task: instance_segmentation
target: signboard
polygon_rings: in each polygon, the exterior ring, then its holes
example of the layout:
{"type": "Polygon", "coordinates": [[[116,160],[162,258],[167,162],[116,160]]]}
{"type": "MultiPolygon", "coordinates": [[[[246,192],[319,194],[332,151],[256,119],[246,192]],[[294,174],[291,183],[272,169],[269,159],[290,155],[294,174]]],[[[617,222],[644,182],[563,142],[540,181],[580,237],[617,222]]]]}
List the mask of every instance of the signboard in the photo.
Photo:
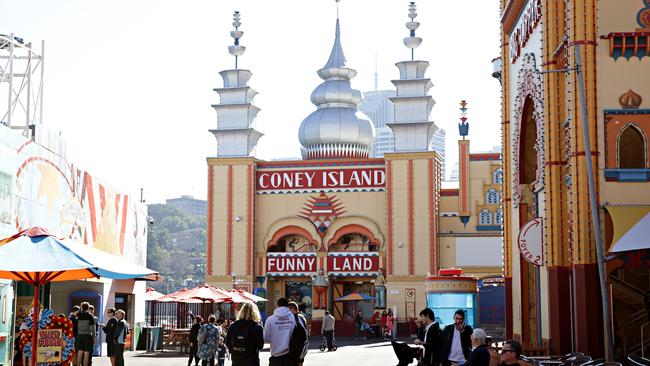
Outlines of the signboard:
{"type": "Polygon", "coordinates": [[[525,46],[542,16],[542,0],[534,0],[529,2],[523,10],[518,21],[512,31],[509,37],[509,43],[511,63],[514,63],[520,55],[521,51],[525,46]]]}
{"type": "Polygon", "coordinates": [[[341,252],[339,253],[328,253],[327,263],[328,273],[340,276],[372,276],[377,274],[380,268],[378,252],[341,252]]]}
{"type": "Polygon", "coordinates": [[[543,266],[544,262],[543,252],[542,227],[543,225],[542,218],[535,218],[524,225],[519,232],[518,241],[518,245],[522,256],[529,262],[537,266],[543,266]]]}
{"type": "Polygon", "coordinates": [[[267,253],[267,274],[273,276],[307,276],[314,275],[317,270],[317,266],[316,253],[267,253]]]}
{"type": "Polygon", "coordinates": [[[272,170],[256,170],[256,188],[258,194],[289,193],[329,192],[346,191],[383,191],[386,183],[385,167],[343,168],[320,169],[272,170]]]}
{"type": "Polygon", "coordinates": [[[38,333],[37,363],[58,363],[62,362],[63,340],[61,329],[40,329],[38,333]]]}

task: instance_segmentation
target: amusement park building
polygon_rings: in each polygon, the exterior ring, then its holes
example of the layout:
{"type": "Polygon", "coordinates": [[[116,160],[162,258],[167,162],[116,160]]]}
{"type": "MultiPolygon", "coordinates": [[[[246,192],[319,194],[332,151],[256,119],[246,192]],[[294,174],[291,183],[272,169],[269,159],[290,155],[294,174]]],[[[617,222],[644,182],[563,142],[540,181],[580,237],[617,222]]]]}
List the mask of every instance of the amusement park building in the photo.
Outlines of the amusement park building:
{"type": "MultiPolygon", "coordinates": [[[[250,70],[237,69],[221,71],[225,87],[216,89],[220,96],[220,103],[213,106],[218,114],[217,128],[211,131],[218,140],[217,157],[208,157],[208,245],[206,282],[223,287],[234,286],[265,293],[269,300],[264,310],[272,312],[276,298],[288,297],[301,303],[316,333],[325,308],[332,310],[338,322],[337,335],[351,331],[350,321],[357,306],[368,318],[375,309],[394,309],[401,325],[426,306],[434,307],[444,323],[450,323],[454,309],[435,305],[437,294],[464,293],[471,299],[461,305],[468,308],[473,323],[502,323],[498,310],[485,306],[491,312],[479,319],[476,294],[479,282],[499,287],[502,269],[501,154],[471,154],[467,134],[469,125],[464,113],[459,124],[464,139],[458,142],[461,171],[459,189],[440,189],[441,169],[438,153],[428,150],[436,125],[428,118],[434,103],[428,92],[432,85],[425,73],[429,62],[415,59],[396,63],[401,78],[392,81],[397,90],[391,101],[396,109],[388,124],[395,136],[395,151],[380,158],[368,158],[374,130],[370,122],[357,117],[356,112],[362,95],[349,85],[356,71],[346,66],[340,42],[340,26],[337,18],[334,44],[328,62],[317,74],[324,80],[310,96],[317,109],[302,122],[299,134],[304,160],[284,161],[259,161],[251,153],[261,135],[254,127],[253,120],[259,109],[251,103],[256,92],[248,86],[250,70]],[[374,302],[346,303],[333,301],[354,291],[375,297],[374,302]],[[316,289],[315,276],[322,269],[330,284],[322,296],[316,289]],[[438,276],[440,269],[461,266],[465,272],[461,277],[438,276]]],[[[243,53],[237,29],[232,35],[237,41],[229,50],[236,58],[243,53]]],[[[416,48],[415,26],[404,42],[411,49],[416,48]]],[[[239,27],[239,14],[235,13],[235,26],[239,27]]]]}
{"type": "Polygon", "coordinates": [[[524,347],[559,354],[580,351],[595,356],[604,355],[608,338],[614,340],[615,356],[620,357],[641,350],[641,325],[649,321],[643,300],[650,286],[648,272],[648,213],[650,209],[650,169],[647,137],[650,133],[650,111],[646,102],[650,96],[650,47],[650,5],[649,1],[583,0],[501,0],[502,46],[500,78],[502,82],[502,118],[505,228],[504,235],[507,335],[523,341],[524,347]],[[587,158],[592,160],[595,179],[595,192],[603,250],[607,255],[603,265],[610,312],[603,316],[594,224],[591,214],[587,158]],[[580,54],[586,108],[581,107],[580,80],[576,68],[576,47],[580,54]],[[586,151],[581,112],[586,112],[591,151],[586,151]],[[529,237],[525,229],[536,222],[541,228],[538,239],[529,237]],[[607,335],[604,328],[607,323],[612,324],[613,332],[607,335]]]}

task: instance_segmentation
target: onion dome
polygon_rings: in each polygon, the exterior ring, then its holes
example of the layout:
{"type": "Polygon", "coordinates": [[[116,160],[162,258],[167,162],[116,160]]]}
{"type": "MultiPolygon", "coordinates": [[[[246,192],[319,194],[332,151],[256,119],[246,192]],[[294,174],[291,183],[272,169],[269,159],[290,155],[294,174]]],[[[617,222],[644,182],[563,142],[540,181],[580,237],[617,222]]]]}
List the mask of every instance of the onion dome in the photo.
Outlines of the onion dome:
{"type": "Polygon", "coordinates": [[[628,91],[619,97],[619,102],[622,108],[627,109],[638,109],[642,102],[642,97],[630,89],[628,91]]]}
{"type": "Polygon", "coordinates": [[[302,154],[304,159],[345,158],[368,158],[370,146],[374,137],[374,130],[370,121],[358,118],[356,114],[358,106],[362,100],[361,93],[351,87],[350,80],[356,75],[356,71],[345,66],[346,60],[340,42],[340,28],[339,21],[337,18],[334,44],[328,60],[324,67],[317,72],[320,78],[324,80],[311,94],[311,102],[318,108],[302,121],[299,131],[299,139],[303,147],[302,154]]]}

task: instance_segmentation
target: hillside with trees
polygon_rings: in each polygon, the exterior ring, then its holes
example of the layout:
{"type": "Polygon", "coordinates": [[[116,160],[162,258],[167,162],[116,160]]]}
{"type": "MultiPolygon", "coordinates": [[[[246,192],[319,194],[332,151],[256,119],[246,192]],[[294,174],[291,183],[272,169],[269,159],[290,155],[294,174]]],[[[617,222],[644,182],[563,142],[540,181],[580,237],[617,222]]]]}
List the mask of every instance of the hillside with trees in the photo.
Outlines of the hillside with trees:
{"type": "Polygon", "coordinates": [[[183,287],[190,287],[203,282],[205,270],[206,236],[207,221],[205,216],[191,216],[169,205],[163,204],[153,204],[148,206],[148,212],[151,219],[148,234],[147,266],[158,271],[166,279],[162,282],[151,284],[156,290],[165,293],[172,292],[183,287]]]}

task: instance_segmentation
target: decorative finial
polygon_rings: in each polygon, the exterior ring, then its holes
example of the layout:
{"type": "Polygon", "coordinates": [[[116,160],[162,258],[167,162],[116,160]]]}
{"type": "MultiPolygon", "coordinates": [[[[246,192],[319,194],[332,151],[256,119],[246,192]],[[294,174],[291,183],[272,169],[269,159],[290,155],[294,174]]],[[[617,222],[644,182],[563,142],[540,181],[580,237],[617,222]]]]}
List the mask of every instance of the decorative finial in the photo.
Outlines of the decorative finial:
{"type": "Polygon", "coordinates": [[[246,47],[239,45],[239,39],[243,36],[244,32],[237,29],[241,26],[240,15],[239,11],[234,11],[233,16],[233,22],[232,24],[235,28],[235,30],[230,32],[231,37],[234,38],[234,45],[228,47],[229,53],[235,57],[235,69],[238,69],[238,57],[242,55],[245,51],[246,47]]]}
{"type": "Polygon", "coordinates": [[[628,91],[619,97],[619,102],[622,108],[627,109],[638,109],[642,102],[642,97],[630,89],[628,91]]]}
{"type": "Polygon", "coordinates": [[[467,134],[468,136],[469,125],[467,122],[467,104],[466,100],[461,100],[460,104],[461,106],[460,110],[461,112],[460,116],[459,131],[460,136],[462,136],[464,141],[467,134]]]}
{"type": "Polygon", "coordinates": [[[414,49],[420,46],[422,38],[415,36],[415,30],[419,27],[420,23],[413,20],[417,17],[415,1],[411,1],[409,7],[409,12],[408,16],[411,20],[406,23],[406,27],[410,32],[409,37],[404,38],[403,42],[405,46],[411,50],[411,55],[413,61],[414,58],[414,49]]]}

